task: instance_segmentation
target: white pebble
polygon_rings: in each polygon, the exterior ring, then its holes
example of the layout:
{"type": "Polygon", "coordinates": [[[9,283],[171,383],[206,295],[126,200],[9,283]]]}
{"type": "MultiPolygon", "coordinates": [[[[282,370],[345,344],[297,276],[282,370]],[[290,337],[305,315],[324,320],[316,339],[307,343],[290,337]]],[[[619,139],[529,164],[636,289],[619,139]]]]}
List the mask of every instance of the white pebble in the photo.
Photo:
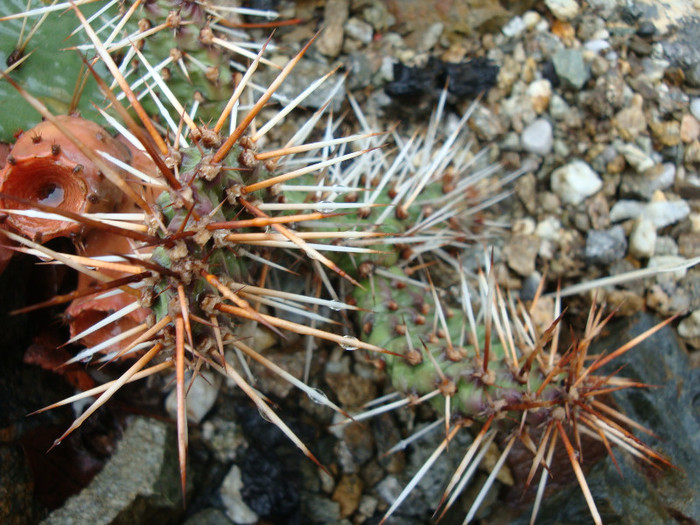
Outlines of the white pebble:
{"type": "Polygon", "coordinates": [[[629,238],[629,253],[638,258],[648,258],[653,256],[657,237],[656,230],[652,221],[642,216],[635,226],[629,238]]]}
{"type": "Polygon", "coordinates": [[[553,171],[551,175],[551,183],[552,189],[562,200],[565,203],[576,205],[582,202],[588,197],[594,194],[600,190],[602,186],[602,181],[598,174],[585,162],[581,160],[574,160],[574,161],[553,171]]]}
{"type": "Polygon", "coordinates": [[[677,222],[687,217],[690,213],[690,207],[684,200],[668,201],[655,201],[648,203],[644,203],[637,201],[621,200],[614,204],[610,212],[610,221],[617,222],[629,219],[636,219],[642,216],[651,221],[654,226],[657,230],[677,222]]]}
{"type": "Polygon", "coordinates": [[[225,508],[226,515],[234,522],[241,525],[254,524],[258,522],[259,518],[257,514],[244,502],[241,491],[243,485],[240,468],[234,465],[225,477],[220,489],[220,498],[225,508]]]}
{"type": "Polygon", "coordinates": [[[542,19],[540,14],[535,11],[530,10],[523,13],[522,18],[526,28],[529,30],[533,30],[540,21],[542,19]]]}
{"type": "Polygon", "coordinates": [[[586,42],[583,46],[584,49],[591,52],[598,53],[609,48],[610,48],[610,44],[605,40],[595,39],[597,40],[590,40],[586,42]]]}
{"type": "Polygon", "coordinates": [[[690,212],[690,207],[685,201],[681,200],[675,201],[662,201],[650,202],[647,206],[645,212],[645,216],[649,218],[657,229],[660,229],[677,222],[687,217],[690,212]]]}
{"type": "Polygon", "coordinates": [[[553,143],[552,127],[548,120],[539,118],[535,120],[524,129],[521,135],[521,143],[524,150],[528,152],[543,156],[547,155],[551,152],[553,143]]]}
{"type": "Polygon", "coordinates": [[[525,31],[526,27],[524,20],[519,16],[515,16],[508,22],[502,27],[502,32],[505,36],[510,37],[515,37],[521,34],[525,31]]]}
{"type": "Polygon", "coordinates": [[[690,103],[690,111],[694,118],[700,121],[700,98],[694,98],[690,103]]]}
{"type": "Polygon", "coordinates": [[[579,4],[574,0],[545,0],[545,4],[556,18],[560,20],[567,21],[578,15],[579,11],[579,4]]]}

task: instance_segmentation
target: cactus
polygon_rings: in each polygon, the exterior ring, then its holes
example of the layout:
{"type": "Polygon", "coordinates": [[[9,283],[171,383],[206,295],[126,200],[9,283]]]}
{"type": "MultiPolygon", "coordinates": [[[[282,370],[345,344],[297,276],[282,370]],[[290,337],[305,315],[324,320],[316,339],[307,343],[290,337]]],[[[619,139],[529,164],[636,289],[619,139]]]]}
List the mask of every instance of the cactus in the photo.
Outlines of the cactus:
{"type": "MultiPolygon", "coordinates": [[[[250,107],[241,107],[253,74],[263,61],[264,44],[230,95],[228,78],[214,82],[173,67],[167,84],[163,67],[189,60],[196,64],[228,63],[230,50],[203,17],[199,4],[187,3],[177,12],[158,1],[146,8],[155,20],[150,29],[136,21],[136,11],[127,10],[124,43],[104,43],[79,8],[74,7],[85,43],[78,47],[100,58],[99,63],[83,62],[113,109],[99,114],[129,138],[111,151],[82,137],[76,117],[56,117],[43,102],[10,78],[6,81],[46,119],[41,132],[25,133],[47,162],[62,163],[73,154],[72,168],[27,193],[14,179],[28,160],[18,152],[0,177],[1,202],[10,215],[7,237],[45,258],[71,266],[84,276],[78,291],[48,303],[71,302],[71,339],[88,345],[70,361],[137,359],[117,380],[49,406],[57,407],[85,397],[100,395],[54,445],[78,427],[125,383],[167,370],[176,372],[177,421],[182,490],[186,487],[187,434],[185,369],[206,365],[231,378],[275,425],[320,466],[313,454],[224,356],[230,346],[295,384],[314,400],[345,414],[322,393],[286,373],[242,340],[253,324],[283,335],[284,330],[332,342],[348,350],[363,349],[383,357],[394,387],[406,397],[395,407],[428,400],[443,417],[446,438],[384,516],[389,518],[458,431],[472,426],[477,437],[454,474],[438,507],[444,514],[462,490],[487,446],[500,434],[506,445],[497,465],[468,514],[469,522],[516,440],[534,453],[528,484],[541,466],[543,484],[557,441],[562,441],[595,522],[601,522],[575,451],[582,431],[662,465],[669,462],[633,437],[623,416],[598,399],[609,389],[641,386],[618,377],[595,374],[603,365],[631,348],[632,343],[590,363],[587,347],[607,321],[593,309],[583,340],[563,353],[558,344],[559,308],[554,308],[549,325],[539,329],[520,305],[497,289],[491,268],[479,277],[477,298],[473,296],[458,253],[475,238],[471,225],[483,229],[478,216],[482,208],[506,195],[501,188],[519,174],[495,178],[496,167],[468,148],[464,132],[469,110],[446,136],[440,136],[446,98],[444,94],[424,134],[405,140],[397,136],[398,153],[378,149],[388,138],[369,129],[349,137],[336,137],[337,122],[330,119],[321,141],[304,143],[324,114],[323,107],[280,149],[265,152],[258,149],[268,131],[329,76],[322,77],[260,127],[254,121],[312,42],[308,42],[250,107]],[[334,274],[338,290],[331,299],[318,299],[273,288],[267,275],[297,265],[288,252],[295,249],[318,283],[334,274]],[[312,326],[323,318],[310,311],[313,304],[359,313],[359,337],[312,326]],[[57,253],[39,242],[58,235],[78,236],[86,243],[80,256],[57,253]],[[203,106],[191,94],[191,86],[203,87],[212,106],[203,114],[213,125],[197,125],[195,115],[203,106]],[[310,327],[265,312],[265,306],[290,309],[312,320],[310,327]],[[434,283],[429,269],[432,264],[447,264],[455,278],[434,283]],[[69,185],[85,187],[79,206],[62,197],[69,185]],[[158,89],[145,91],[151,101],[140,103],[138,88],[152,79],[158,89]],[[124,96],[113,93],[99,72],[108,70],[124,96]],[[60,137],[60,151],[45,150],[44,135],[60,137]],[[91,208],[94,195],[110,195],[103,207],[91,208]],[[461,293],[457,302],[442,291],[455,284],[461,293]],[[138,124],[120,101],[126,98],[140,119],[138,124]],[[302,168],[287,161],[301,156],[302,168]],[[352,300],[341,299],[350,285],[352,300]],[[112,243],[108,251],[95,238],[112,243]],[[32,223],[23,219],[32,207],[32,223]],[[230,118],[232,131],[222,132],[230,118]],[[120,257],[109,257],[117,245],[120,257]],[[192,101],[189,111],[180,100],[192,101]]],[[[390,407],[354,416],[357,421],[390,407]]],[[[361,123],[364,116],[350,99],[361,123]]],[[[342,85],[336,82],[327,102],[342,85]]],[[[100,128],[93,135],[110,136],[100,128]]]]}

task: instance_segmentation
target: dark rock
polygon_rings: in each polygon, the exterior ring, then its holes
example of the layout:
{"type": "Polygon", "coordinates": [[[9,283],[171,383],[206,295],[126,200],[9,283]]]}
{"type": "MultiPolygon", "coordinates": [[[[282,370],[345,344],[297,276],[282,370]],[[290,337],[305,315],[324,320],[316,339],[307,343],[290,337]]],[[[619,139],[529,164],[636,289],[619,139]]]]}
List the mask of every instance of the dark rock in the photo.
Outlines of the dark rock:
{"type": "Polygon", "coordinates": [[[420,98],[425,95],[437,97],[449,79],[448,93],[456,100],[473,97],[487,91],[495,85],[499,71],[499,67],[485,57],[459,63],[450,63],[431,57],[425,66],[410,67],[400,63],[394,65],[394,80],[388,84],[385,89],[386,93],[393,98],[405,101],[420,98]]]}

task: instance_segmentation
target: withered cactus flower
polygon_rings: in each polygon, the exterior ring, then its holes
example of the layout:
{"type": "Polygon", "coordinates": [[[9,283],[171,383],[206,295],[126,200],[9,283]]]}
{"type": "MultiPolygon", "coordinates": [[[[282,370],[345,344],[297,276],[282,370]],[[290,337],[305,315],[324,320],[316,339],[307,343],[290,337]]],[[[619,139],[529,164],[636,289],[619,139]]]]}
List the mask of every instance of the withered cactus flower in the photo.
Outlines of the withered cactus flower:
{"type": "MultiPolygon", "coordinates": [[[[46,121],[21,134],[11,151],[5,166],[0,174],[0,192],[5,195],[0,204],[5,209],[36,209],[35,203],[44,204],[65,211],[82,214],[93,212],[111,212],[122,202],[122,192],[108,180],[92,162],[51,122],[46,121]]],[[[56,120],[93,151],[105,153],[127,164],[131,164],[133,155],[129,148],[113,137],[99,125],[76,116],[59,116],[56,120]]],[[[45,242],[57,237],[66,236],[79,232],[83,226],[79,223],[66,220],[47,220],[25,215],[11,213],[6,224],[38,242],[45,242]]]]}

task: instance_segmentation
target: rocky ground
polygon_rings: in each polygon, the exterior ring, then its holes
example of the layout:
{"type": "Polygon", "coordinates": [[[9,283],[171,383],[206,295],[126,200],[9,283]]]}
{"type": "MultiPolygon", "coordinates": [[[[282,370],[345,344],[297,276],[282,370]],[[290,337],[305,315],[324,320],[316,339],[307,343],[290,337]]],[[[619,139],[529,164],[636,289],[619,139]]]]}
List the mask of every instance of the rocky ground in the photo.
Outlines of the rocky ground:
{"type": "MultiPolygon", "coordinates": [[[[469,124],[475,136],[475,150],[488,147],[488,156],[511,170],[528,169],[514,184],[512,196],[492,213],[492,219],[508,224],[493,251],[500,265],[499,281],[529,297],[545,273],[548,291],[617,275],[622,282],[595,291],[595,300],[618,308],[625,321],[611,332],[638,333],[651,317],[681,314],[678,320],[634,356],[628,365],[643,381],[666,388],[616,399],[626,412],[654,429],[661,439],[653,440],[682,470],[652,479],[621,458],[625,481],[621,481],[610,459],[597,465],[589,477],[607,523],[696,523],[699,518],[700,422],[697,411],[700,334],[700,267],[694,267],[700,251],[700,4],[691,0],[666,2],[614,0],[519,2],[333,0],[296,2],[259,1],[250,6],[275,9],[286,19],[301,18],[301,23],[278,30],[274,38],[282,50],[296,49],[322,26],[324,31],[287,88],[290,92],[320,71],[338,64],[348,72],[347,85],[368,118],[387,126],[398,121],[401,130],[413,130],[425,122],[445,84],[449,92],[446,125],[467,110],[480,90],[487,88],[469,124]],[[629,272],[661,267],[674,270],[626,281],[629,272]]],[[[442,438],[384,458],[383,453],[412,429],[426,425],[428,408],[381,417],[369,423],[329,428],[333,415],[260,371],[260,389],[273,395],[290,426],[311,446],[333,476],[324,475],[269,425],[233,386],[212,376],[192,388],[191,471],[190,500],[184,512],[178,497],[173,425],[166,414],[160,420],[135,416],[129,402],[140,397],[136,389],[103,418],[110,420],[82,438],[100,450],[80,460],[88,466],[68,476],[79,484],[94,463],[117,451],[85,491],[51,514],[58,501],[45,498],[55,489],[40,487],[44,497],[31,499],[32,482],[17,447],[1,449],[3,465],[17,465],[16,482],[1,498],[10,523],[81,523],[75,516],[94,516],[89,523],[143,523],[155,517],[189,525],[245,523],[378,523],[385,510],[442,438]],[[128,482],[138,469],[143,486],[128,482]],[[149,453],[134,451],[147,442],[149,453]]],[[[319,386],[347,408],[357,407],[391,390],[385,375],[354,354],[322,348],[311,371],[319,386]]],[[[449,473],[464,452],[452,445],[397,515],[394,523],[427,524],[449,473]]],[[[480,515],[482,523],[512,523],[528,506],[517,489],[518,467],[512,464],[480,515]]],[[[590,517],[576,485],[554,498],[543,513],[541,523],[590,523],[590,517]]],[[[6,381],[7,392],[42,383],[35,400],[9,403],[12,414],[60,399],[44,372],[23,370],[18,378],[6,381]]],[[[303,371],[304,353],[274,348],[268,357],[298,376],[303,371]]],[[[584,316],[592,295],[588,292],[570,299],[570,313],[584,316]]],[[[138,408],[147,415],[162,413],[158,402],[138,408]]],[[[22,442],[23,450],[39,450],[43,444],[22,442]]],[[[6,429],[5,442],[14,443],[14,432],[6,429]]],[[[457,512],[444,522],[462,523],[457,512]]],[[[44,428],[61,422],[46,418],[44,428]]]]}

